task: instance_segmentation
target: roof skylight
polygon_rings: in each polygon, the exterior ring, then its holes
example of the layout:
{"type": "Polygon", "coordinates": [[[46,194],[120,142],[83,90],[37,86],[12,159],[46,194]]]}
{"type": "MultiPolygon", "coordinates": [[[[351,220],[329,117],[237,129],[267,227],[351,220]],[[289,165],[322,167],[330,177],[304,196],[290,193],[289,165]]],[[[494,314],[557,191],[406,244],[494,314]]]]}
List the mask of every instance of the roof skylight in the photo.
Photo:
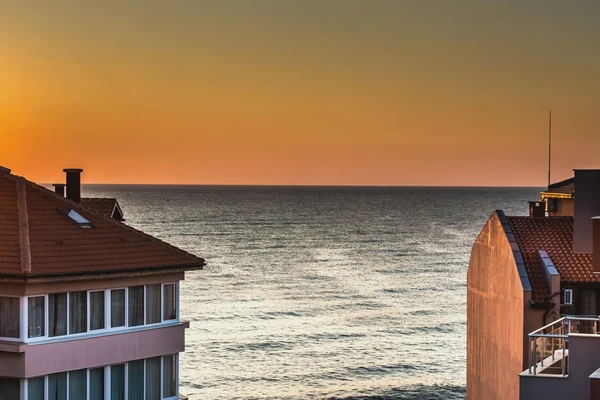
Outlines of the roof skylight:
{"type": "Polygon", "coordinates": [[[83,228],[92,228],[91,222],[85,218],[80,214],[71,208],[70,210],[60,210],[64,213],[80,227],[83,228]]]}

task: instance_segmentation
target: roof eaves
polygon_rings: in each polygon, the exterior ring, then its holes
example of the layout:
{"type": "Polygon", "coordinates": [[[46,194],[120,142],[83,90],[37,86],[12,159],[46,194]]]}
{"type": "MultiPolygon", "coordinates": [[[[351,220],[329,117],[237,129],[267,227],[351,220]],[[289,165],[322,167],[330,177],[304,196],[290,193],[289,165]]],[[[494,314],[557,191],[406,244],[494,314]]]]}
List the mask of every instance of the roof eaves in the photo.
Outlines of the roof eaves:
{"type": "Polygon", "coordinates": [[[529,277],[526,270],[525,263],[523,258],[518,244],[506,217],[506,216],[502,210],[496,210],[495,212],[502,226],[503,230],[512,250],[515,263],[522,286],[524,291],[528,292],[532,292],[532,286],[530,282],[529,277]]]}

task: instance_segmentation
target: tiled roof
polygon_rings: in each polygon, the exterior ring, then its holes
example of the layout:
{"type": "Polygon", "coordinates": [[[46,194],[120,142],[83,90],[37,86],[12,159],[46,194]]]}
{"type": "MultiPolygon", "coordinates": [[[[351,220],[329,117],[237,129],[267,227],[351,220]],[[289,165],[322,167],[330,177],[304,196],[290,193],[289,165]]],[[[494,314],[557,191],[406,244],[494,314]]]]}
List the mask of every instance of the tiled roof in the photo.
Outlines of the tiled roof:
{"type": "Polygon", "coordinates": [[[553,193],[557,193],[573,195],[575,188],[575,178],[574,177],[549,185],[548,190],[541,192],[548,194],[553,193]]]}
{"type": "Polygon", "coordinates": [[[0,275],[18,277],[31,277],[68,275],[114,273],[176,268],[199,269],[205,264],[203,259],[186,252],[115,220],[93,211],[89,208],[65,198],[34,183],[7,173],[0,172],[0,275]],[[73,209],[90,222],[93,227],[88,229],[82,228],[61,211],[73,209]],[[30,254],[31,272],[27,272],[28,254],[30,254]],[[25,207],[26,213],[19,212],[19,206],[25,207]],[[26,237],[29,243],[22,241],[26,237]],[[18,196],[18,185],[21,189],[18,196]]]}
{"type": "Polygon", "coordinates": [[[113,217],[113,212],[118,205],[117,199],[113,198],[82,198],[81,203],[82,205],[91,209],[105,216],[109,217],[113,217]]]}
{"type": "Polygon", "coordinates": [[[542,274],[542,266],[538,257],[537,250],[543,250],[547,252],[558,271],[561,277],[561,283],[600,283],[600,274],[592,273],[592,253],[573,253],[573,217],[553,217],[537,218],[533,217],[509,216],[507,218],[524,260],[526,268],[531,284],[533,292],[532,296],[534,301],[543,302],[550,293],[542,274]]]}

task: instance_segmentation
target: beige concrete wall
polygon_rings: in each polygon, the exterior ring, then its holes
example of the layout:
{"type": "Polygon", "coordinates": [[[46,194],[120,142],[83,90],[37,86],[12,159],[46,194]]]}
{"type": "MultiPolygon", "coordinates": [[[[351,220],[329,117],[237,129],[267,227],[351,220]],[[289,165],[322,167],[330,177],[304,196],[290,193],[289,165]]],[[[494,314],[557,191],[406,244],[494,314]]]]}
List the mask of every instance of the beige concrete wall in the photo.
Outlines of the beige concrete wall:
{"type": "Polygon", "coordinates": [[[468,288],[467,299],[467,400],[517,400],[519,396],[519,373],[523,372],[524,360],[524,333],[525,329],[524,316],[525,305],[528,298],[524,293],[512,250],[503,228],[498,214],[494,213],[490,218],[473,246],[467,277],[468,288]]]}

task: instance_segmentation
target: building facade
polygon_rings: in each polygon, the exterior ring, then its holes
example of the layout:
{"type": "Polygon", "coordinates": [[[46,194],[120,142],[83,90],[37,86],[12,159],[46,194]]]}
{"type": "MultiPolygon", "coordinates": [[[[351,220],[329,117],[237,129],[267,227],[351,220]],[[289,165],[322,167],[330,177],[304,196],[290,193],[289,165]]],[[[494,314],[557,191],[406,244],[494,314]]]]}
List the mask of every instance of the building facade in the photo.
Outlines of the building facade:
{"type": "Polygon", "coordinates": [[[204,260],[134,229],[122,223],[123,215],[116,202],[86,200],[80,198],[80,170],[67,170],[67,197],[62,196],[59,188],[54,192],[12,174],[4,167],[0,172],[0,400],[90,400],[179,399],[179,353],[184,351],[186,322],[181,321],[179,308],[180,284],[186,271],[202,269],[204,260]],[[104,209],[93,209],[94,203],[103,205],[104,209]],[[111,213],[105,210],[108,203],[113,204],[111,213]]]}
{"type": "MultiPolygon", "coordinates": [[[[600,216],[600,170],[575,170],[575,177],[550,186],[547,191],[541,192],[541,201],[530,203],[529,216],[507,216],[500,210],[493,213],[474,244],[471,255],[467,279],[467,399],[490,399],[515,400],[523,397],[523,380],[530,377],[522,371],[528,371],[532,361],[549,351],[545,346],[557,346],[556,340],[531,340],[530,334],[566,315],[595,316],[600,308],[600,275],[593,265],[594,253],[600,254],[600,223],[596,235],[593,226],[595,216],[600,216]]],[[[595,328],[593,319],[578,318],[569,320],[568,332],[563,329],[555,339],[563,340],[565,366],[568,373],[568,334],[590,334],[595,328]]]]}

